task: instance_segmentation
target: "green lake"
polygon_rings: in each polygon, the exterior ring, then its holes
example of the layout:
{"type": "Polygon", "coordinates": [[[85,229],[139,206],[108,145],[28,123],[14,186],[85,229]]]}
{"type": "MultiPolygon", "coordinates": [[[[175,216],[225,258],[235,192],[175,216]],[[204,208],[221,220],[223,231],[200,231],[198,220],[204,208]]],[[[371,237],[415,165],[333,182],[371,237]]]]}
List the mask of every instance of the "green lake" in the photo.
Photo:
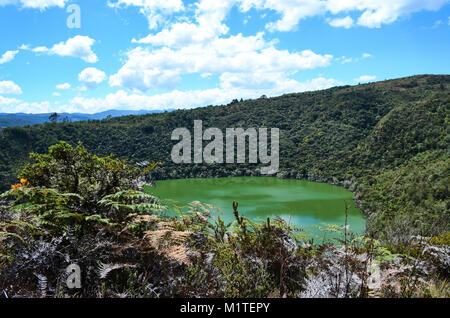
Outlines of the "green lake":
{"type": "Polygon", "coordinates": [[[324,223],[345,226],[345,203],[349,203],[348,223],[350,230],[355,233],[363,233],[365,228],[365,218],[354,203],[352,193],[344,188],[327,184],[291,179],[282,179],[271,177],[233,177],[231,178],[194,179],[165,180],[156,182],[156,187],[150,188],[149,192],[160,198],[169,208],[169,214],[175,214],[176,206],[187,206],[190,202],[198,201],[216,206],[220,210],[213,210],[211,214],[215,217],[220,214],[227,223],[234,220],[232,205],[233,199],[239,202],[239,213],[252,220],[266,220],[268,216],[272,217],[279,216],[291,224],[320,238],[324,234],[316,226],[324,223]]]}

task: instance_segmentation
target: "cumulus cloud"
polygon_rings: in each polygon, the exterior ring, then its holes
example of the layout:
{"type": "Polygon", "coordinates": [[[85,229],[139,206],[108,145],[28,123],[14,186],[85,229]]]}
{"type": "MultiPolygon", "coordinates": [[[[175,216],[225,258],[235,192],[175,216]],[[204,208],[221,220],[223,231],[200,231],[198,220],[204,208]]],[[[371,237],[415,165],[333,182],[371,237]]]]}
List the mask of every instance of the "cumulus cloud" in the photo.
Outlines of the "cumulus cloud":
{"type": "Polygon", "coordinates": [[[353,58],[349,58],[345,56],[342,56],[342,57],[335,59],[338,61],[342,64],[345,64],[353,62],[354,60],[353,58]]]}
{"type": "Polygon", "coordinates": [[[0,95],[0,113],[7,113],[19,112],[18,110],[17,112],[17,107],[21,102],[21,101],[15,98],[6,98],[0,95]]]}
{"type": "MultiPolygon", "coordinates": [[[[316,16],[324,16],[329,15],[334,16],[351,12],[358,16],[356,24],[350,16],[343,18],[336,18],[332,19],[334,26],[349,27],[355,24],[371,28],[378,28],[383,24],[388,24],[393,22],[403,16],[422,11],[434,11],[439,9],[449,1],[447,0],[380,0],[292,0],[287,1],[269,0],[227,0],[226,3],[232,3],[231,7],[237,4],[242,12],[247,12],[252,9],[263,10],[271,10],[281,15],[281,18],[266,25],[266,28],[271,31],[290,31],[294,29],[301,20],[316,16]]],[[[214,7],[214,2],[221,2],[223,1],[201,0],[198,2],[209,8],[214,7]]]]}
{"type": "Polygon", "coordinates": [[[83,109],[83,111],[92,112],[100,111],[113,108],[118,109],[149,109],[188,108],[212,105],[226,104],[237,98],[258,98],[262,95],[275,96],[286,93],[307,91],[323,89],[342,84],[342,83],[333,79],[318,78],[305,82],[300,82],[293,80],[278,79],[277,86],[269,88],[248,88],[244,85],[237,87],[233,85],[210,89],[185,91],[176,90],[166,93],[149,96],[137,93],[129,93],[123,90],[108,95],[104,98],[90,98],[76,97],[66,106],[68,110],[73,109],[83,109]]]}
{"type": "Polygon", "coordinates": [[[83,70],[78,76],[79,81],[84,83],[87,87],[93,88],[97,87],[97,85],[104,81],[106,77],[106,75],[104,72],[92,67],[83,70]]]}
{"type": "Polygon", "coordinates": [[[270,89],[281,83],[285,84],[291,82],[290,77],[301,70],[329,66],[333,57],[329,54],[319,54],[307,49],[297,52],[275,49],[276,40],[268,43],[264,38],[264,31],[252,36],[244,36],[240,34],[227,36],[230,28],[224,23],[232,7],[239,4],[241,11],[247,11],[254,7],[260,7],[259,3],[249,1],[231,0],[216,1],[212,0],[201,0],[184,9],[191,10],[194,16],[175,22],[158,32],[153,32],[142,39],[133,39],[133,43],[142,44],[149,44],[153,47],[140,46],[126,52],[126,63],[119,69],[117,73],[110,76],[109,82],[112,87],[125,87],[134,92],[145,92],[152,89],[175,89],[181,82],[183,75],[190,74],[197,74],[203,78],[214,76],[219,76],[221,89],[242,88],[261,88],[270,89]]]}
{"type": "Polygon", "coordinates": [[[71,85],[68,83],[62,83],[64,84],[60,84],[56,85],[56,88],[60,90],[66,90],[71,88],[71,85]]]}
{"type": "Polygon", "coordinates": [[[17,95],[22,94],[22,90],[21,89],[18,85],[11,81],[0,81],[0,94],[15,94],[17,95]]]}
{"type": "Polygon", "coordinates": [[[20,112],[27,113],[46,113],[54,111],[51,106],[51,104],[47,101],[37,103],[37,102],[28,103],[14,98],[5,98],[0,95],[0,112],[9,113],[16,113],[20,112]]]}
{"type": "Polygon", "coordinates": [[[334,27],[342,27],[347,29],[353,26],[354,22],[352,18],[349,16],[348,16],[344,18],[337,18],[329,21],[329,24],[334,27]]]}
{"type": "MultiPolygon", "coordinates": [[[[302,20],[313,17],[320,17],[333,27],[350,28],[356,26],[377,28],[419,11],[440,9],[448,0],[303,0],[290,0],[286,1],[270,0],[198,0],[190,3],[179,0],[109,0],[107,5],[116,9],[134,7],[147,17],[151,34],[132,41],[139,45],[126,52],[123,65],[109,77],[109,86],[118,87],[119,91],[102,98],[90,99],[79,96],[64,105],[58,105],[59,110],[92,112],[113,108],[144,108],[153,109],[201,106],[212,104],[227,103],[235,98],[254,98],[263,95],[274,96],[284,93],[325,88],[339,84],[337,80],[320,77],[306,82],[295,81],[295,75],[303,70],[327,67],[333,60],[343,63],[356,62],[372,56],[368,52],[356,57],[344,57],[335,59],[327,52],[314,52],[306,47],[298,51],[278,50],[276,41],[270,42],[264,32],[253,35],[229,34],[230,30],[225,21],[234,6],[244,14],[256,9],[265,15],[270,11],[275,14],[266,16],[272,20],[265,26],[269,32],[294,30],[302,20]],[[192,91],[183,91],[176,89],[185,75],[193,74],[218,81],[218,87],[192,91]],[[171,92],[149,96],[143,94],[153,89],[175,89],[171,92]]],[[[89,63],[96,63],[99,59],[92,49],[95,41],[87,36],[77,36],[49,47],[43,46],[32,48],[26,46],[21,49],[29,49],[37,53],[77,57],[89,63]]],[[[84,84],[80,89],[97,86],[106,79],[106,74],[94,68],[87,68],[79,74],[78,79],[84,84]]],[[[63,6],[68,1],[60,0],[15,0],[0,0],[0,5],[10,4],[35,3],[36,7],[63,6]]],[[[15,104],[18,109],[24,109],[32,104],[14,99],[2,97],[3,103],[15,104]]],[[[364,75],[354,81],[365,82],[375,80],[375,76],[364,75]]],[[[47,102],[33,103],[41,109],[51,106],[47,102]]]]}
{"type": "Polygon", "coordinates": [[[383,24],[388,24],[394,22],[399,18],[414,13],[422,11],[435,11],[439,9],[449,1],[447,0],[430,0],[426,1],[418,0],[398,0],[394,1],[390,0],[379,0],[375,1],[371,0],[349,0],[345,1],[339,0],[327,0],[327,10],[333,14],[352,11],[358,12],[362,12],[357,21],[357,25],[373,28],[379,28],[383,24]]]}
{"type": "Polygon", "coordinates": [[[49,48],[42,46],[32,49],[33,52],[46,54],[53,55],[64,56],[62,57],[68,56],[72,57],[79,58],[88,63],[96,63],[98,59],[97,55],[92,51],[92,47],[95,42],[95,40],[87,36],[82,36],[78,35],[74,37],[62,42],[56,44],[49,48]]]}
{"type": "Polygon", "coordinates": [[[111,7],[116,8],[120,8],[132,6],[139,7],[139,12],[147,17],[148,23],[150,29],[155,29],[164,23],[168,17],[175,13],[179,12],[184,10],[183,0],[117,0],[115,1],[109,1],[108,4],[111,7]]]}
{"type": "Polygon", "coordinates": [[[125,64],[121,67],[117,73],[111,76],[109,82],[112,87],[124,87],[136,92],[145,92],[151,89],[175,89],[180,82],[184,74],[198,74],[203,78],[217,75],[220,80],[220,87],[230,89],[234,87],[261,88],[269,89],[278,85],[292,82],[290,77],[301,70],[329,66],[333,57],[329,54],[319,54],[307,49],[297,52],[275,49],[276,40],[268,43],[264,38],[264,31],[252,36],[244,36],[240,34],[224,37],[229,33],[229,28],[224,22],[229,12],[238,3],[241,11],[247,11],[254,7],[261,8],[260,4],[250,1],[226,0],[221,1],[201,0],[188,8],[195,8],[193,17],[172,24],[159,32],[152,33],[142,39],[133,39],[133,43],[144,44],[151,44],[153,48],[143,47],[138,47],[127,52],[125,64]]]}
{"type": "Polygon", "coordinates": [[[0,0],[0,6],[11,5],[18,5],[22,7],[23,8],[28,8],[44,10],[50,7],[54,7],[54,6],[58,7],[63,8],[68,1],[69,0],[0,0]]]}
{"type": "Polygon", "coordinates": [[[367,59],[372,57],[372,55],[368,53],[364,53],[360,56],[362,57],[348,57],[344,56],[336,58],[336,61],[340,62],[342,64],[353,63],[359,62],[362,60],[367,59]]]}
{"type": "MultiPolygon", "coordinates": [[[[188,6],[184,7],[176,1],[167,4],[171,13],[186,11],[182,19],[178,17],[174,23],[167,24],[158,32],[152,31],[149,35],[131,42],[141,45],[127,52],[124,65],[114,74],[109,77],[109,84],[113,87],[124,87],[135,93],[148,91],[152,89],[175,89],[181,82],[185,74],[197,74],[203,78],[215,76],[220,79],[220,90],[243,89],[271,89],[279,85],[286,87],[290,83],[296,84],[291,77],[302,70],[328,66],[334,58],[329,54],[317,53],[307,49],[297,52],[276,49],[274,42],[264,41],[264,32],[251,36],[235,35],[227,36],[230,28],[224,23],[232,8],[236,6],[243,14],[252,10],[269,10],[277,13],[282,18],[268,23],[265,28],[271,31],[289,31],[295,28],[302,19],[322,15],[331,26],[336,27],[349,28],[358,25],[373,28],[396,21],[399,17],[423,10],[437,10],[449,0],[431,0],[427,3],[417,0],[345,0],[294,0],[286,1],[264,0],[199,0],[188,6]]],[[[153,11],[162,10],[160,1],[130,0],[118,0],[110,6],[117,7],[138,6],[142,9],[151,5],[153,11]]],[[[343,57],[336,60],[343,64],[353,62],[357,62],[371,56],[366,53],[361,56],[352,58],[343,57]]]]}
{"type": "Polygon", "coordinates": [[[36,103],[29,103],[17,99],[0,97],[0,112],[21,112],[44,113],[57,111],[58,112],[73,112],[94,113],[111,109],[138,110],[142,109],[153,110],[159,110],[176,108],[179,109],[186,109],[208,105],[214,105],[227,104],[237,98],[258,98],[263,95],[269,96],[276,96],[286,93],[307,91],[325,89],[334,86],[344,84],[334,79],[329,79],[320,77],[309,81],[303,82],[299,82],[294,80],[280,81],[279,86],[268,89],[250,89],[241,87],[215,88],[200,90],[194,90],[186,91],[174,90],[168,93],[158,94],[150,96],[137,93],[130,93],[122,90],[109,94],[103,98],[87,98],[79,96],[75,97],[65,104],[52,105],[47,101],[36,103]]]}
{"type": "Polygon", "coordinates": [[[358,78],[354,79],[354,82],[357,83],[365,83],[373,81],[376,79],[376,76],[367,75],[363,75],[358,78]]]}
{"type": "Polygon", "coordinates": [[[215,25],[209,25],[204,22],[200,22],[203,24],[198,24],[186,22],[180,22],[172,25],[169,29],[165,29],[156,34],[151,34],[141,39],[133,39],[132,42],[142,44],[150,44],[158,46],[181,47],[194,43],[203,43],[213,39],[219,35],[225,35],[228,31],[228,27],[220,23],[215,23],[215,25]]]}
{"type": "Polygon", "coordinates": [[[13,60],[19,51],[17,50],[13,51],[6,51],[0,58],[0,64],[4,64],[9,62],[13,60]]]}
{"type": "Polygon", "coordinates": [[[235,0],[224,0],[220,1],[202,0],[195,4],[194,21],[184,21],[174,23],[169,27],[156,34],[150,34],[146,37],[138,40],[133,39],[134,43],[149,44],[160,46],[179,47],[191,44],[197,43],[204,43],[222,35],[226,35],[230,29],[223,22],[231,9],[235,3],[235,0]]]}
{"type": "Polygon", "coordinates": [[[279,50],[275,48],[273,43],[264,41],[263,32],[253,36],[246,37],[240,34],[226,38],[217,38],[205,43],[195,43],[179,48],[163,47],[159,49],[153,49],[138,47],[127,53],[127,61],[118,72],[110,77],[110,85],[114,87],[122,86],[132,90],[144,92],[154,88],[172,88],[181,81],[181,76],[185,74],[195,74],[222,75],[226,73],[246,73],[250,76],[259,77],[263,73],[266,78],[272,76],[288,76],[296,73],[300,70],[329,66],[333,56],[328,54],[322,55],[309,50],[304,50],[300,52],[290,52],[286,50],[279,50]]]}
{"type": "Polygon", "coordinates": [[[323,14],[324,13],[325,3],[319,0],[296,0],[286,1],[264,0],[241,0],[241,7],[244,11],[254,7],[258,9],[267,9],[275,11],[281,15],[281,17],[278,21],[267,23],[266,28],[271,31],[291,31],[296,27],[300,20],[310,17],[323,14]]]}

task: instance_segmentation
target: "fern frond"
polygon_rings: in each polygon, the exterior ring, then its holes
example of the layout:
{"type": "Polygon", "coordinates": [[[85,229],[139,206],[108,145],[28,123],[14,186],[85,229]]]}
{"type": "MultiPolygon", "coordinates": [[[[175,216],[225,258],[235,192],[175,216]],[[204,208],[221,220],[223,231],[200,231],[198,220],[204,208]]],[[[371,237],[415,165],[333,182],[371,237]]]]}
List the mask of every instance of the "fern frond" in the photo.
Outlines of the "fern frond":
{"type": "Polygon", "coordinates": [[[0,232],[0,236],[12,236],[22,241],[23,243],[24,241],[24,239],[19,235],[15,233],[7,232],[0,232]]]}
{"type": "Polygon", "coordinates": [[[98,265],[98,272],[101,279],[105,279],[109,274],[111,272],[115,270],[124,268],[128,268],[132,267],[132,268],[136,267],[135,265],[125,264],[105,264],[100,262],[98,265]]]}
{"type": "Polygon", "coordinates": [[[116,225],[110,219],[102,217],[101,215],[97,214],[89,216],[88,216],[84,219],[87,221],[92,221],[103,224],[111,226],[112,226],[116,225]]]}
{"type": "Polygon", "coordinates": [[[38,279],[38,288],[41,292],[42,296],[44,297],[46,296],[46,292],[48,285],[48,280],[46,276],[39,274],[34,273],[34,274],[38,279]]]}

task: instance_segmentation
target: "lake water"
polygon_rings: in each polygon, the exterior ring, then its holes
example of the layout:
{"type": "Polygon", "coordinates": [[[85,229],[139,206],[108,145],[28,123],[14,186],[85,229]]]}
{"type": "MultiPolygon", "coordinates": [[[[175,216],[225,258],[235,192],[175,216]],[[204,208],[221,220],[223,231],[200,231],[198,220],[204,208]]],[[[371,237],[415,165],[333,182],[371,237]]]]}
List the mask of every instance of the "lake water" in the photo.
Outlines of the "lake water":
{"type": "Polygon", "coordinates": [[[212,211],[213,216],[220,215],[227,223],[234,220],[232,204],[233,200],[239,201],[239,214],[253,220],[266,220],[268,216],[272,217],[279,216],[291,224],[307,232],[307,236],[323,237],[323,232],[316,227],[323,223],[343,226],[345,222],[345,201],[349,204],[348,224],[351,231],[357,233],[363,233],[365,228],[365,219],[353,202],[353,194],[345,188],[322,183],[318,183],[301,180],[275,178],[271,177],[234,177],[230,178],[198,179],[165,180],[156,182],[156,186],[147,190],[164,201],[169,207],[170,215],[177,209],[173,206],[185,206],[193,201],[211,204],[219,208],[219,211],[212,211]]]}

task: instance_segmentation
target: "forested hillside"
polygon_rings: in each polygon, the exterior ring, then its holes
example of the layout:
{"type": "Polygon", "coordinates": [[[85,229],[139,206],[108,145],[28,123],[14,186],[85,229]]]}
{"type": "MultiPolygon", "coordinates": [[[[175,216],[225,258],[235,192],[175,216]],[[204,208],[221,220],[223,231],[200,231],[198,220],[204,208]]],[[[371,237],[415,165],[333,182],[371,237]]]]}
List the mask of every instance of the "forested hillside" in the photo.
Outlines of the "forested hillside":
{"type": "Polygon", "coordinates": [[[18,167],[27,162],[29,152],[45,153],[50,145],[62,140],[74,145],[82,141],[88,150],[95,154],[104,156],[113,153],[122,158],[138,163],[144,161],[162,161],[164,165],[155,171],[154,178],[206,177],[244,175],[259,175],[255,165],[176,165],[171,162],[170,152],[174,144],[170,139],[173,129],[181,127],[192,129],[194,120],[203,120],[203,128],[216,127],[223,129],[230,127],[276,127],[280,129],[280,172],[278,176],[342,184],[357,194],[355,198],[368,216],[368,232],[380,238],[403,239],[404,229],[408,229],[408,234],[436,234],[448,231],[450,214],[449,187],[449,157],[450,75],[424,75],[364,85],[339,87],[321,91],[285,95],[281,97],[242,101],[223,106],[212,106],[190,110],[180,110],[167,113],[120,117],[96,121],[69,123],[49,123],[37,126],[6,128],[0,131],[0,184],[3,191],[16,181],[15,177],[18,167]]]}

